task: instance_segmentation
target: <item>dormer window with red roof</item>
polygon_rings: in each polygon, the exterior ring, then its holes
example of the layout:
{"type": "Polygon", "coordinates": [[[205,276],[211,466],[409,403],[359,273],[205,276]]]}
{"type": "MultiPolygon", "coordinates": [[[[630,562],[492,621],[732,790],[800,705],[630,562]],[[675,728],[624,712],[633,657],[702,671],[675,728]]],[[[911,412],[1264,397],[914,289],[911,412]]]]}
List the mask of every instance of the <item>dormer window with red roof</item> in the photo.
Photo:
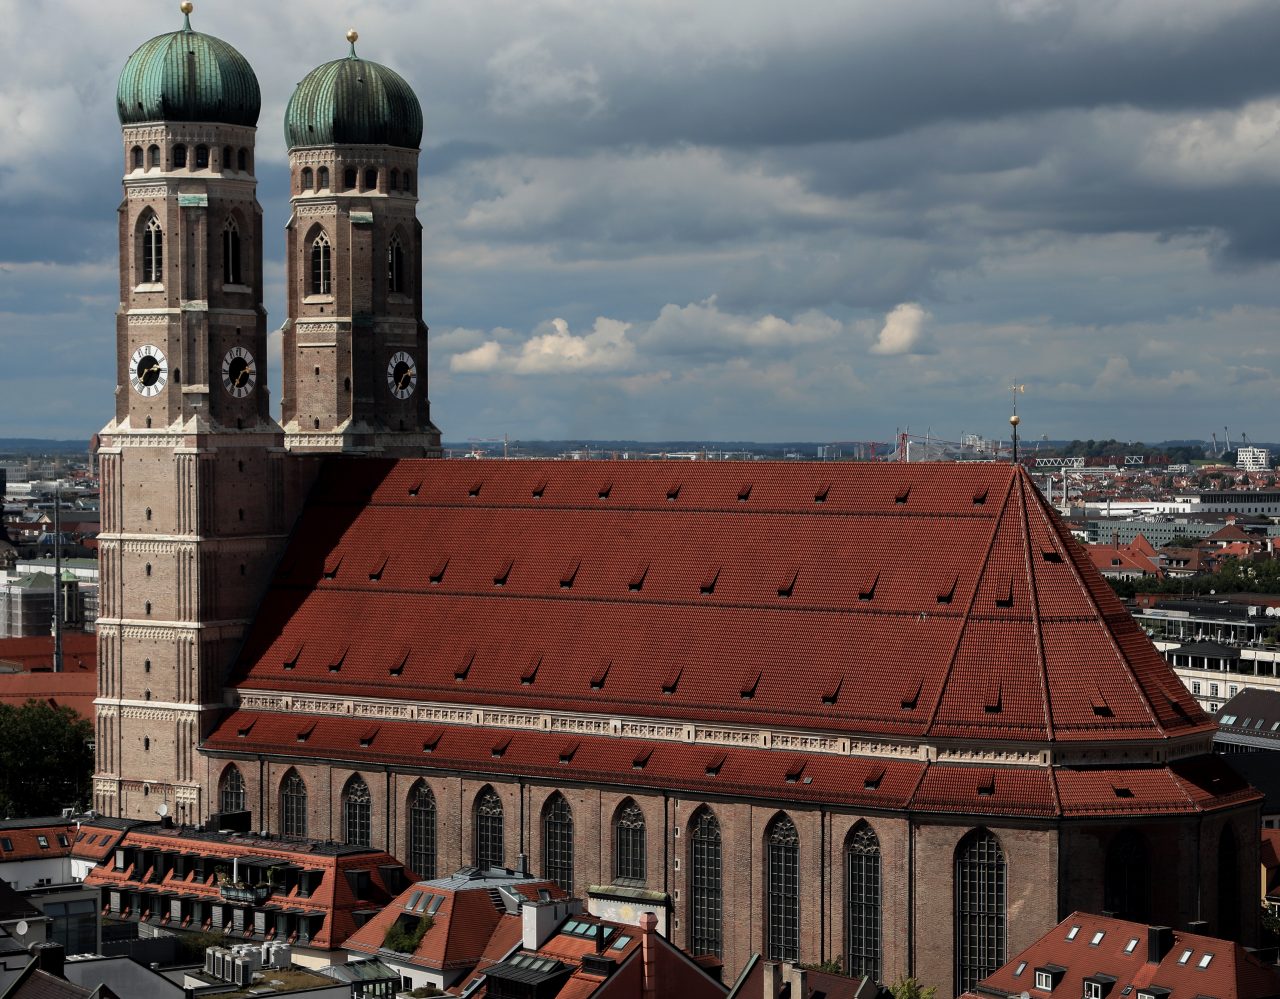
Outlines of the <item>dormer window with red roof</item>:
{"type": "Polygon", "coordinates": [[[996,786],[996,779],[994,771],[988,771],[981,775],[976,789],[978,796],[986,797],[990,797],[995,794],[996,786]]]}
{"type": "Polygon", "coordinates": [[[237,736],[242,739],[246,738],[251,732],[256,723],[256,719],[247,723],[237,728],[237,736]]]}
{"type": "Polygon", "coordinates": [[[821,697],[821,702],[825,705],[833,705],[837,702],[843,682],[843,675],[838,675],[827,681],[821,697]]]}
{"type": "Polygon", "coordinates": [[[297,742],[304,743],[310,738],[316,726],[316,722],[312,722],[311,724],[297,732],[297,742]]]}
{"type": "Polygon", "coordinates": [[[649,564],[645,564],[637,569],[629,581],[628,586],[629,591],[634,592],[638,592],[642,590],[649,568],[649,564]]]}
{"type": "Polygon", "coordinates": [[[988,494],[988,488],[984,486],[973,494],[972,499],[973,505],[980,506],[985,504],[988,494]]]}
{"type": "Polygon", "coordinates": [[[749,500],[752,490],[752,483],[745,483],[740,488],[737,495],[738,502],[745,502],[749,500]]]}
{"type": "Polygon", "coordinates": [[[1013,583],[1010,577],[1006,576],[1001,578],[997,585],[997,595],[995,601],[995,606],[999,608],[1011,608],[1014,602],[1013,591],[1013,583]]]}
{"type": "Polygon", "coordinates": [[[561,589],[568,589],[572,588],[581,564],[581,561],[574,561],[565,567],[560,576],[559,583],[561,589]]]}
{"type": "Polygon", "coordinates": [[[879,573],[869,573],[858,587],[858,599],[861,601],[870,601],[874,598],[878,581],[879,573]]]}
{"type": "Polygon", "coordinates": [[[472,651],[466,654],[455,669],[455,681],[462,681],[466,680],[476,656],[476,651],[472,651]]]}
{"type": "Polygon", "coordinates": [[[358,741],[361,748],[371,748],[379,730],[378,726],[364,731],[360,736],[358,741]]]}
{"type": "Polygon", "coordinates": [[[480,494],[483,485],[483,481],[476,481],[468,488],[468,498],[477,498],[480,494]]]}
{"type": "Polygon", "coordinates": [[[940,604],[950,604],[954,596],[956,588],[958,584],[958,576],[952,578],[950,584],[944,584],[943,588],[938,591],[936,595],[936,602],[940,604]]]}
{"type": "Polygon", "coordinates": [[[989,714],[1002,712],[1002,686],[998,681],[988,685],[984,700],[984,712],[989,714]]]}
{"type": "Polygon", "coordinates": [[[611,668],[612,660],[605,660],[597,667],[590,680],[590,688],[593,690],[602,690],[611,668]]]}
{"type": "Polygon", "coordinates": [[[868,772],[864,779],[864,789],[869,790],[878,790],[885,774],[886,770],[882,765],[874,768],[868,772]]]}
{"type": "Polygon", "coordinates": [[[566,764],[571,763],[580,746],[580,742],[576,741],[572,741],[561,748],[559,755],[559,763],[566,764]]]}
{"type": "Polygon", "coordinates": [[[750,699],[754,697],[762,675],[762,671],[750,671],[743,679],[740,689],[740,695],[742,699],[750,699]]]}
{"type": "Polygon", "coordinates": [[[714,755],[708,759],[705,768],[705,772],[707,776],[717,776],[725,763],[726,758],[726,754],[722,752],[714,755]]]}
{"type": "Polygon", "coordinates": [[[601,485],[598,490],[598,499],[605,500],[610,497],[613,485],[611,481],[608,481],[601,485]]]}
{"type": "Polygon", "coordinates": [[[493,578],[493,582],[494,586],[505,586],[508,580],[514,564],[514,560],[507,560],[498,569],[493,578]]]}
{"type": "Polygon", "coordinates": [[[429,574],[429,582],[434,585],[441,583],[443,579],[449,563],[448,557],[444,557],[438,561],[435,567],[429,574]]]}
{"type": "Polygon", "coordinates": [[[428,733],[424,738],[422,749],[424,753],[433,753],[437,748],[443,733],[439,728],[428,733]]]}
{"type": "Polygon", "coordinates": [[[402,675],[405,667],[411,655],[411,650],[406,649],[399,655],[393,658],[392,662],[389,668],[389,675],[398,677],[402,675]]]}
{"type": "Polygon", "coordinates": [[[335,673],[340,672],[343,665],[349,649],[343,649],[342,653],[338,656],[336,660],[330,662],[328,666],[328,671],[331,673],[335,673]]]}
{"type": "Polygon", "coordinates": [[[681,487],[681,483],[675,483],[668,487],[666,494],[667,501],[674,501],[678,499],[681,487]]]}
{"type": "Polygon", "coordinates": [[[330,555],[325,562],[322,575],[324,579],[332,580],[335,579],[342,564],[342,555],[330,555]]]}
{"type": "Polygon", "coordinates": [[[661,689],[664,694],[673,694],[677,689],[682,673],[682,668],[673,668],[669,673],[663,682],[661,689]]]}
{"type": "Polygon", "coordinates": [[[522,685],[532,685],[536,679],[542,660],[540,656],[533,659],[521,674],[520,681],[522,685]]]}
{"type": "Polygon", "coordinates": [[[536,499],[542,499],[545,492],[547,483],[546,480],[539,480],[534,486],[532,490],[532,497],[536,499]]]}
{"type": "Polygon", "coordinates": [[[701,595],[713,595],[720,572],[720,568],[718,567],[705,576],[699,587],[701,595]]]}
{"type": "Polygon", "coordinates": [[[411,497],[415,497],[419,495],[422,484],[422,480],[418,480],[408,488],[408,495],[411,497]]]}
{"type": "Polygon", "coordinates": [[[784,575],[778,586],[777,595],[781,598],[790,598],[793,594],[795,585],[798,578],[798,568],[784,575]]]}
{"type": "Polygon", "coordinates": [[[785,782],[791,784],[798,783],[803,775],[807,760],[803,758],[798,758],[790,763],[785,773],[785,782]]]}
{"type": "Polygon", "coordinates": [[[906,504],[909,498],[911,487],[910,485],[905,485],[898,490],[895,494],[894,500],[896,504],[906,504]]]}
{"type": "Polygon", "coordinates": [[[815,491],[814,498],[814,503],[825,503],[830,491],[831,485],[829,482],[823,484],[815,491]]]}
{"type": "Polygon", "coordinates": [[[1100,717],[1113,717],[1113,712],[1097,684],[1093,684],[1091,698],[1091,705],[1094,715],[1100,717]]]}
{"type": "Polygon", "coordinates": [[[385,555],[374,561],[374,566],[369,573],[369,581],[380,581],[389,561],[389,556],[385,555]]]}
{"type": "Polygon", "coordinates": [[[900,705],[903,710],[913,710],[917,707],[922,687],[922,680],[917,679],[909,682],[903,689],[900,705]]]}
{"type": "Polygon", "coordinates": [[[506,736],[502,738],[491,747],[491,755],[495,758],[501,758],[507,750],[512,740],[510,736],[506,736]]]}
{"type": "Polygon", "coordinates": [[[638,770],[642,770],[646,767],[653,752],[652,747],[644,747],[633,757],[632,768],[638,770]]]}

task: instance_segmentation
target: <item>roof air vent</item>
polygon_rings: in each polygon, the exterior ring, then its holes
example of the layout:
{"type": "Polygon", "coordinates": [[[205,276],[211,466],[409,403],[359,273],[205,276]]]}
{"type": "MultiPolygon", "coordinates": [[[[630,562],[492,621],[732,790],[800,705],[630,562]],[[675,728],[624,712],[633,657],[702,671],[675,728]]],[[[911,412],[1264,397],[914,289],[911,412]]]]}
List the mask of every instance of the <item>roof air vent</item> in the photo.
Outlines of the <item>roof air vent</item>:
{"type": "Polygon", "coordinates": [[[331,580],[335,579],[341,566],[342,559],[341,555],[331,555],[326,559],[323,570],[323,578],[331,580]]]}
{"type": "Polygon", "coordinates": [[[483,485],[483,481],[476,481],[468,488],[468,496],[471,498],[477,498],[480,494],[483,485]]]}
{"type": "Polygon", "coordinates": [[[573,741],[563,746],[559,753],[559,762],[562,764],[567,764],[571,762],[579,748],[581,742],[573,741]]]}
{"type": "Polygon", "coordinates": [[[956,588],[958,584],[958,576],[955,576],[945,589],[939,590],[936,595],[936,602],[940,604],[950,604],[954,596],[956,588]]]}
{"type": "Polygon", "coordinates": [[[443,557],[436,565],[429,575],[429,582],[433,585],[437,585],[442,582],[449,563],[448,557],[443,557]]]}
{"type": "Polygon", "coordinates": [[[359,740],[359,744],[361,748],[367,748],[371,747],[379,731],[379,727],[373,727],[360,735],[359,740]]]}
{"type": "Polygon", "coordinates": [[[283,661],[283,668],[286,670],[293,670],[297,665],[304,647],[301,643],[295,649],[292,655],[283,661]]]}
{"type": "Polygon", "coordinates": [[[645,747],[638,751],[633,759],[632,764],[633,769],[640,770],[644,769],[648,763],[653,751],[652,747],[645,747]]]}
{"type": "Polygon", "coordinates": [[[465,655],[459,664],[455,669],[455,681],[462,681],[466,680],[476,657],[476,651],[471,651],[465,655]]]}
{"type": "Polygon", "coordinates": [[[866,581],[859,585],[858,592],[858,599],[861,601],[869,601],[874,598],[876,589],[878,582],[878,573],[869,575],[866,581]]]}
{"type": "Polygon", "coordinates": [[[1091,705],[1094,715],[1100,717],[1113,717],[1113,711],[1109,705],[1097,684],[1094,683],[1091,698],[1091,705]]]}
{"type": "Polygon", "coordinates": [[[345,661],[345,659],[349,651],[349,647],[344,649],[339,657],[328,664],[328,672],[333,673],[340,672],[345,661]]]}
{"type": "Polygon", "coordinates": [[[603,689],[612,664],[611,660],[605,660],[599,666],[590,679],[590,686],[592,690],[599,690],[603,689]]]}
{"type": "Polygon", "coordinates": [[[304,743],[310,738],[316,726],[316,722],[312,722],[311,724],[297,732],[296,737],[297,742],[304,743]]]}
{"type": "Polygon", "coordinates": [[[976,789],[978,796],[989,797],[995,795],[996,783],[996,779],[994,771],[986,771],[980,774],[979,782],[976,789]]]}
{"type": "Polygon", "coordinates": [[[369,572],[369,581],[380,581],[383,575],[389,561],[389,556],[384,555],[374,563],[376,567],[369,572]]]}
{"type": "Polygon", "coordinates": [[[649,565],[645,564],[637,569],[629,581],[628,586],[628,590],[632,592],[638,592],[642,590],[649,567],[649,565]]]}
{"type": "Polygon", "coordinates": [[[908,683],[903,689],[900,703],[903,710],[913,710],[917,707],[922,687],[922,680],[917,679],[908,683]]]}
{"type": "Polygon", "coordinates": [[[1011,608],[1014,602],[1013,591],[1013,583],[1011,578],[1006,576],[1001,578],[997,587],[997,596],[995,600],[995,606],[998,608],[1011,608]]]}
{"type": "Polygon", "coordinates": [[[988,685],[984,700],[984,712],[989,714],[1000,713],[1002,710],[1002,685],[998,682],[988,685]]]}
{"type": "Polygon", "coordinates": [[[546,480],[539,480],[534,486],[532,490],[532,498],[539,499],[543,498],[547,484],[546,480]]]}
{"type": "Polygon", "coordinates": [[[433,753],[437,748],[443,733],[439,728],[428,733],[424,736],[423,749],[423,753],[433,753]]]}
{"type": "Polygon", "coordinates": [[[581,564],[580,560],[567,565],[562,572],[559,580],[559,584],[562,589],[568,589],[572,588],[581,564]]]}
{"type": "Polygon", "coordinates": [[[750,699],[754,697],[762,675],[762,671],[751,671],[744,678],[740,688],[740,694],[743,699],[750,699]]]}
{"type": "Polygon", "coordinates": [[[726,757],[725,753],[721,752],[713,755],[707,760],[705,767],[705,772],[707,776],[717,776],[725,763],[726,757]]]}
{"type": "Polygon", "coordinates": [[[389,675],[398,677],[402,674],[407,663],[411,655],[411,650],[406,649],[400,656],[393,660],[392,664],[389,668],[389,675]]]}
{"type": "Polygon", "coordinates": [[[508,560],[500,566],[493,578],[493,582],[494,586],[505,586],[508,580],[514,564],[514,560],[508,560]]]}
{"type": "Polygon", "coordinates": [[[491,746],[491,756],[497,758],[501,758],[505,753],[509,747],[513,737],[508,735],[501,738],[491,746]]]}
{"type": "Polygon", "coordinates": [[[869,790],[878,790],[886,772],[884,766],[879,766],[869,771],[864,779],[864,789],[869,790]]]}
{"type": "Polygon", "coordinates": [[[750,497],[752,490],[752,483],[746,483],[740,487],[737,496],[738,502],[746,502],[750,497]]]}
{"type": "Polygon", "coordinates": [[[718,567],[705,576],[699,587],[701,595],[710,595],[714,593],[715,588],[720,572],[720,568],[718,567]]]}
{"type": "Polygon", "coordinates": [[[798,576],[798,568],[782,578],[779,584],[777,591],[777,595],[781,598],[791,598],[798,576]]]}
{"type": "Polygon", "coordinates": [[[836,704],[842,685],[843,679],[843,675],[838,675],[828,682],[821,697],[822,703],[826,705],[832,705],[836,704]]]}
{"type": "Polygon", "coordinates": [[[894,500],[896,504],[906,504],[909,498],[911,487],[910,485],[903,485],[895,494],[894,500]]]}
{"type": "Polygon", "coordinates": [[[677,667],[671,670],[671,671],[663,682],[661,689],[664,694],[674,694],[677,688],[682,674],[682,668],[677,667]]]}
{"type": "Polygon", "coordinates": [[[681,483],[674,483],[666,490],[666,497],[668,501],[674,501],[678,499],[681,487],[681,483]]]}
{"type": "Polygon", "coordinates": [[[610,497],[613,483],[609,481],[603,484],[599,487],[598,494],[598,499],[607,499],[610,497]]]}
{"type": "Polygon", "coordinates": [[[798,783],[803,774],[807,761],[805,758],[797,758],[790,763],[785,773],[785,782],[791,784],[798,783]]]}
{"type": "Polygon", "coordinates": [[[422,480],[419,480],[408,488],[408,495],[412,497],[418,496],[422,485],[422,480]]]}
{"type": "Polygon", "coordinates": [[[540,656],[532,659],[530,663],[522,673],[520,679],[521,685],[532,685],[536,679],[542,660],[540,656]]]}
{"type": "Polygon", "coordinates": [[[972,503],[976,506],[980,506],[985,504],[988,494],[988,487],[983,487],[972,495],[972,503]]]}
{"type": "Polygon", "coordinates": [[[256,723],[256,719],[250,721],[245,725],[238,727],[237,732],[238,738],[244,739],[250,734],[253,728],[256,723]]]}
{"type": "Polygon", "coordinates": [[[814,503],[825,503],[828,497],[831,486],[830,482],[822,484],[815,492],[814,497],[814,503]]]}

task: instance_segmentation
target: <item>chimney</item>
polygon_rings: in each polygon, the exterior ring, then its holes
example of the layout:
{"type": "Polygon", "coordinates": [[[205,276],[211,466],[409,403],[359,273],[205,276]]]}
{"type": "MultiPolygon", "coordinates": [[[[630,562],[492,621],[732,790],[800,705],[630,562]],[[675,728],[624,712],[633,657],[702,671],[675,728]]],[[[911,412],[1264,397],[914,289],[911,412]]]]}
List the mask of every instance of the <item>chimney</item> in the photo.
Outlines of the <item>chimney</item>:
{"type": "Polygon", "coordinates": [[[1209,935],[1209,923],[1204,920],[1194,920],[1187,923],[1187,932],[1194,934],[1205,936],[1209,935]]]}
{"type": "Polygon", "coordinates": [[[39,970],[58,978],[63,978],[65,953],[63,946],[56,942],[49,941],[33,945],[30,950],[39,970]]]}
{"type": "Polygon", "coordinates": [[[785,967],[786,980],[790,985],[790,999],[808,999],[807,971],[794,963],[788,963],[785,967]]]}
{"type": "Polygon", "coordinates": [[[762,999],[779,999],[783,982],[782,967],[778,962],[770,961],[764,961],[762,964],[763,980],[762,999]]]}
{"type": "Polygon", "coordinates": [[[646,911],[640,915],[639,925],[642,932],[642,999],[657,999],[660,993],[657,981],[657,956],[656,952],[658,945],[656,938],[657,917],[652,911],[646,911]]]}
{"type": "Polygon", "coordinates": [[[1160,963],[1173,947],[1173,930],[1167,926],[1148,926],[1148,949],[1147,962],[1156,964],[1160,963]]]}
{"type": "Polygon", "coordinates": [[[603,920],[596,924],[595,936],[595,950],[596,954],[600,954],[604,952],[604,946],[606,926],[603,920]]]}

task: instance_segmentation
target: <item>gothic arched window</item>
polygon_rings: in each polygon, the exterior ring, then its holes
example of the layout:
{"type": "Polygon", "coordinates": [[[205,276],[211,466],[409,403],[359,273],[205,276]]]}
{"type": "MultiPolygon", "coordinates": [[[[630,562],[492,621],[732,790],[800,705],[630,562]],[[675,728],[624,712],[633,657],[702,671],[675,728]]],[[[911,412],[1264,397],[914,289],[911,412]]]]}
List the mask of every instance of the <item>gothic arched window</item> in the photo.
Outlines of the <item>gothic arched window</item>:
{"type": "Polygon", "coordinates": [[[574,872],[574,826],[571,808],[565,798],[557,792],[550,797],[544,807],[542,816],[543,838],[544,877],[554,881],[569,894],[573,894],[574,872]]]}
{"type": "Polygon", "coordinates": [[[503,866],[505,857],[503,821],[504,813],[501,799],[492,788],[486,787],[476,799],[474,811],[475,839],[475,866],[484,869],[503,866]]]}
{"type": "Polygon", "coordinates": [[[852,976],[868,975],[875,981],[880,981],[882,899],[881,861],[880,844],[874,831],[864,821],[855,827],[846,841],[845,853],[846,869],[846,972],[852,976]]]}
{"type": "Polygon", "coordinates": [[[799,956],[799,838],[794,822],[785,815],[779,815],[770,825],[766,833],[766,897],[767,957],[772,960],[795,961],[799,956]]]}
{"type": "Polygon", "coordinates": [[[350,778],[345,787],[342,798],[343,822],[345,837],[344,842],[350,846],[369,847],[371,832],[371,800],[368,784],[357,774],[350,778]]]}
{"type": "Polygon", "coordinates": [[[398,234],[393,234],[389,243],[387,256],[388,270],[388,291],[392,293],[404,292],[404,251],[402,243],[398,234]]]}
{"type": "Polygon", "coordinates": [[[617,813],[614,824],[614,871],[616,879],[643,884],[646,878],[646,826],[643,812],[633,800],[627,799],[617,813]]]}
{"type": "Polygon", "coordinates": [[[280,795],[281,833],[284,837],[305,838],[307,834],[307,791],[305,783],[297,772],[291,770],[282,781],[280,795]]]}
{"type": "Polygon", "coordinates": [[[715,816],[709,809],[704,808],[698,812],[690,828],[689,886],[690,902],[690,949],[694,955],[709,955],[722,956],[722,863],[720,826],[715,816]]]}
{"type": "Polygon", "coordinates": [[[159,284],[163,282],[163,231],[158,218],[152,213],[144,225],[142,230],[141,283],[148,284],[159,284]]]}
{"type": "Polygon", "coordinates": [[[173,147],[173,164],[174,168],[185,168],[187,164],[187,147],[181,143],[173,147]]]}
{"type": "Polygon", "coordinates": [[[1239,858],[1237,839],[1231,826],[1226,824],[1222,830],[1218,852],[1218,932],[1214,934],[1230,941],[1239,937],[1241,909],[1241,902],[1239,858]]]}
{"type": "Polygon", "coordinates": [[[313,183],[313,170],[309,167],[302,168],[300,179],[300,190],[305,191],[312,189],[313,183]]]}
{"type": "Polygon", "coordinates": [[[436,804],[433,794],[425,782],[419,781],[410,792],[408,804],[409,808],[408,830],[409,866],[423,881],[433,879],[436,875],[436,804]]]}
{"type": "Polygon", "coordinates": [[[246,790],[243,776],[237,765],[231,764],[224,772],[221,782],[220,793],[220,811],[225,812],[244,811],[246,790]]]}
{"type": "Polygon", "coordinates": [[[328,167],[320,166],[317,172],[317,188],[322,190],[329,188],[330,184],[328,167]]]}
{"type": "Polygon", "coordinates": [[[141,146],[133,146],[131,152],[131,169],[142,169],[144,165],[144,154],[141,146]]]}
{"type": "Polygon", "coordinates": [[[1147,922],[1149,906],[1149,865],[1147,843],[1142,834],[1128,829],[1114,837],[1108,847],[1105,865],[1104,888],[1104,909],[1112,912],[1120,919],[1147,922]]]}
{"type": "Polygon", "coordinates": [[[195,167],[198,169],[206,169],[209,165],[209,149],[207,145],[200,144],[196,147],[195,154],[195,167]]]}
{"type": "Polygon", "coordinates": [[[326,295],[331,293],[331,249],[329,239],[326,233],[322,230],[314,239],[311,246],[310,289],[310,294],[317,295],[326,295]]]}
{"type": "Polygon", "coordinates": [[[378,170],[371,168],[365,169],[364,180],[364,186],[365,190],[376,190],[378,183],[378,170]]]}
{"type": "Polygon", "coordinates": [[[223,284],[242,284],[241,261],[241,241],[238,227],[234,218],[228,218],[223,230],[223,284]]]}
{"type": "Polygon", "coordinates": [[[975,830],[966,836],[958,846],[955,857],[956,994],[969,991],[980,981],[991,974],[1005,962],[1006,936],[1006,873],[1005,858],[998,837],[986,830],[975,830]]]}
{"type": "Polygon", "coordinates": [[[148,147],[148,168],[156,168],[160,166],[160,149],[158,145],[153,144],[148,147]]]}

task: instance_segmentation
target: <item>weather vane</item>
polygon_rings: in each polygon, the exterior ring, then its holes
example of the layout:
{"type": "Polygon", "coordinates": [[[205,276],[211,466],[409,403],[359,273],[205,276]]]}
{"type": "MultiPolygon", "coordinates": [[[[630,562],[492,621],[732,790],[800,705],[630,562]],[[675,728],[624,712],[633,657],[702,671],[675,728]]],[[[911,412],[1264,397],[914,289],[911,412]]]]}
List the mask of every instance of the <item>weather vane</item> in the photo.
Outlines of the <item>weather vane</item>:
{"type": "Polygon", "coordinates": [[[1018,460],[1018,427],[1021,421],[1017,413],[1016,403],[1018,393],[1025,393],[1026,386],[1015,382],[1010,386],[1012,398],[1012,414],[1009,419],[1012,430],[1012,461],[1016,464],[1018,460]]]}

